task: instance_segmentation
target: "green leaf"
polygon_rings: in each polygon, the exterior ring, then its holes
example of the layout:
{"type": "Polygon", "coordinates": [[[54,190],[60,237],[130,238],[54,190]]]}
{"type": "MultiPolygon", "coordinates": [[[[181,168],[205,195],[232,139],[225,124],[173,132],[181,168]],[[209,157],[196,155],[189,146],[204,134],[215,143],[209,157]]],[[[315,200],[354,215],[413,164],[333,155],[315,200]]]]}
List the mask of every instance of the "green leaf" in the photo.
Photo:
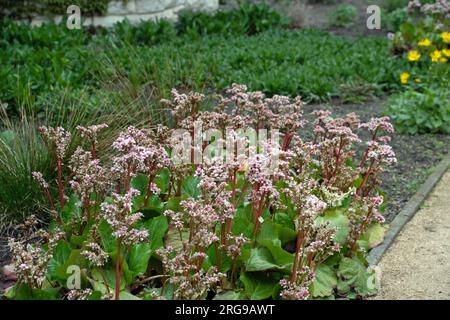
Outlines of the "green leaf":
{"type": "Polygon", "coordinates": [[[139,191],[141,196],[146,194],[147,187],[149,179],[148,176],[147,176],[143,174],[138,174],[137,176],[132,179],[131,184],[132,188],[136,189],[139,191]]]}
{"type": "Polygon", "coordinates": [[[168,189],[168,187],[170,180],[170,172],[167,168],[163,168],[155,178],[154,181],[155,183],[161,191],[161,193],[166,193],[168,189]]]}
{"type": "Polygon", "coordinates": [[[64,267],[71,254],[71,249],[69,245],[64,241],[60,240],[54,250],[52,258],[49,262],[48,266],[47,273],[49,280],[66,280],[68,276],[64,267]]]}
{"type": "Polygon", "coordinates": [[[268,249],[270,253],[274,263],[278,269],[290,272],[293,262],[294,256],[286,251],[281,247],[282,244],[280,239],[278,239],[279,233],[281,226],[272,222],[272,221],[267,219],[261,226],[261,229],[257,241],[260,246],[268,249]]]}
{"type": "Polygon", "coordinates": [[[325,222],[329,222],[332,227],[336,227],[338,230],[335,236],[335,241],[340,244],[344,244],[346,242],[349,231],[349,220],[342,210],[332,209],[333,210],[328,210],[321,216],[317,217],[316,222],[317,224],[321,224],[325,222]]]}
{"type": "Polygon", "coordinates": [[[119,295],[119,299],[122,300],[143,300],[138,297],[126,291],[121,291],[119,295]]]}
{"type": "Polygon", "coordinates": [[[273,243],[270,239],[263,242],[266,247],[253,248],[250,253],[249,257],[245,264],[246,264],[246,271],[253,271],[278,270],[287,272],[291,269],[293,261],[293,256],[279,247],[280,242],[276,240],[273,243]]]}
{"type": "Polygon", "coordinates": [[[175,212],[179,212],[181,210],[180,203],[180,202],[186,198],[183,197],[173,197],[169,199],[164,206],[164,210],[171,210],[175,212]]]}
{"type": "Polygon", "coordinates": [[[64,222],[68,222],[72,220],[73,220],[73,214],[74,212],[76,217],[80,218],[81,214],[81,210],[79,206],[77,206],[78,201],[79,203],[79,198],[74,194],[72,194],[69,198],[61,212],[61,215],[64,222]]]}
{"type": "MultiPolygon", "coordinates": [[[[216,247],[212,244],[209,248],[207,258],[204,263],[203,268],[207,270],[208,269],[212,266],[216,266],[217,265],[216,254],[216,247]]],[[[221,272],[225,273],[230,270],[232,266],[232,262],[230,257],[225,253],[227,252],[223,252],[223,254],[220,269],[221,272]]],[[[217,256],[220,256],[220,248],[218,248],[217,256]]]]}
{"type": "Polygon", "coordinates": [[[23,300],[56,300],[58,297],[58,292],[61,288],[46,288],[44,289],[30,288],[27,284],[17,283],[5,293],[5,297],[10,299],[23,300]]]}
{"type": "Polygon", "coordinates": [[[366,230],[363,234],[360,239],[361,240],[365,242],[365,246],[366,251],[375,247],[379,245],[383,242],[384,238],[384,236],[387,230],[387,226],[386,225],[382,225],[379,223],[372,223],[366,230]]]}
{"type": "Polygon", "coordinates": [[[240,208],[236,209],[235,215],[233,220],[233,224],[232,228],[233,234],[237,235],[242,234],[246,237],[250,239],[253,239],[253,229],[254,223],[249,219],[248,215],[249,207],[245,208],[240,208]]]}
{"type": "Polygon", "coordinates": [[[214,300],[246,300],[247,298],[247,296],[241,291],[235,292],[237,291],[233,291],[229,290],[231,291],[226,291],[218,293],[213,299],[214,300]]]}
{"type": "Polygon", "coordinates": [[[112,252],[117,251],[117,239],[112,236],[112,229],[110,225],[106,220],[102,220],[99,225],[98,230],[100,235],[101,241],[102,246],[105,251],[111,254],[112,252]]]}
{"type": "Polygon", "coordinates": [[[32,300],[55,300],[58,298],[57,293],[59,289],[60,288],[51,288],[55,290],[38,289],[34,288],[32,290],[32,300]]]}
{"type": "Polygon", "coordinates": [[[141,243],[132,246],[128,255],[127,256],[127,261],[129,269],[132,271],[132,277],[134,278],[139,275],[145,273],[148,267],[148,262],[151,256],[152,252],[150,244],[146,243],[141,243]]]}
{"type": "Polygon", "coordinates": [[[249,259],[246,262],[246,271],[261,271],[273,269],[276,269],[280,268],[276,264],[269,250],[263,247],[258,247],[260,248],[255,248],[251,250],[249,259]]]}
{"type": "MultiPolygon", "coordinates": [[[[111,269],[104,269],[94,268],[91,273],[92,277],[89,281],[95,291],[99,291],[103,294],[106,294],[108,291],[108,286],[110,291],[111,292],[115,292],[115,286],[116,282],[115,275],[116,277],[115,270],[111,269]]],[[[124,276],[122,273],[120,280],[120,290],[124,290],[126,285],[126,281],[124,276]]]]}
{"type": "Polygon", "coordinates": [[[375,294],[377,290],[370,285],[374,282],[371,279],[375,271],[368,271],[364,263],[360,259],[356,257],[350,258],[344,257],[341,261],[339,268],[339,274],[342,278],[343,283],[341,286],[347,285],[355,289],[358,294],[363,297],[375,294]]]}
{"type": "Polygon", "coordinates": [[[102,296],[102,293],[99,291],[94,291],[89,295],[88,300],[101,300],[102,296]]]}
{"type": "Polygon", "coordinates": [[[258,243],[265,240],[278,240],[278,226],[274,224],[271,220],[265,220],[261,226],[258,234],[257,239],[258,243]]]}
{"type": "Polygon", "coordinates": [[[315,276],[313,286],[313,292],[312,290],[313,297],[327,297],[333,295],[334,289],[337,285],[337,279],[335,271],[329,266],[323,263],[315,270],[315,276]]]}
{"type": "Polygon", "coordinates": [[[291,272],[293,264],[294,259],[294,255],[284,250],[281,246],[281,241],[277,239],[268,239],[259,241],[260,245],[268,249],[269,249],[274,262],[278,267],[278,269],[287,272],[291,272]]]}
{"type": "Polygon", "coordinates": [[[188,197],[197,198],[201,193],[200,189],[197,186],[199,182],[200,181],[198,177],[192,176],[188,176],[183,179],[182,184],[182,194],[188,196],[188,197]]]}
{"type": "Polygon", "coordinates": [[[279,282],[279,278],[273,273],[268,274],[259,272],[257,273],[247,272],[241,273],[240,279],[244,285],[247,296],[252,300],[259,300],[266,299],[272,296],[272,294],[279,282]]]}
{"type": "Polygon", "coordinates": [[[145,226],[149,233],[150,244],[150,248],[154,251],[162,247],[163,247],[163,240],[165,236],[168,229],[168,222],[166,216],[160,216],[150,219],[145,222],[145,226]]]}

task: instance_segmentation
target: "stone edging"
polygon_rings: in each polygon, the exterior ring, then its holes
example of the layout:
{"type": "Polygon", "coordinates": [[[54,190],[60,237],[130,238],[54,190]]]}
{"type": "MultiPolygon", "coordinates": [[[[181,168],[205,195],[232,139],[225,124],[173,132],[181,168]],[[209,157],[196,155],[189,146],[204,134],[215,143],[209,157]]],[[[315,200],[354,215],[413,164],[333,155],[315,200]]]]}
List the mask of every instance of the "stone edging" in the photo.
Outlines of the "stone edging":
{"type": "Polygon", "coordinates": [[[375,266],[381,259],[384,254],[394,241],[396,237],[409,220],[415,215],[420,208],[421,205],[450,166],[450,154],[447,154],[434,169],[432,174],[428,177],[426,181],[408,202],[390,224],[390,226],[385,235],[384,241],[378,246],[371,250],[368,255],[367,260],[371,266],[375,266]]]}

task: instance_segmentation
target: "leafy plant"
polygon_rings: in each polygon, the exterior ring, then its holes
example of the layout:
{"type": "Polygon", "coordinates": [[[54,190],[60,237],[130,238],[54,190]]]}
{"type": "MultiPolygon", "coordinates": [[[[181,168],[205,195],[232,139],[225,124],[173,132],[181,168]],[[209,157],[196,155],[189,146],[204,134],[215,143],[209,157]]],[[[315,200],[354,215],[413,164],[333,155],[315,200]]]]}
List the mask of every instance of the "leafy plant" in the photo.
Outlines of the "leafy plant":
{"type": "Polygon", "coordinates": [[[370,98],[372,98],[375,94],[376,88],[375,86],[360,79],[350,80],[340,86],[340,94],[344,103],[362,103],[366,102],[370,98]]]}
{"type": "Polygon", "coordinates": [[[354,24],[358,16],[358,12],[356,7],[352,5],[346,4],[340,4],[330,15],[330,22],[331,26],[337,27],[341,27],[346,28],[354,24]]]}
{"type": "Polygon", "coordinates": [[[215,34],[228,35],[236,35],[240,34],[253,35],[267,30],[270,28],[286,28],[289,24],[288,18],[282,16],[266,4],[253,4],[243,3],[236,10],[226,11],[218,11],[214,14],[210,14],[201,12],[184,11],[179,16],[177,27],[179,34],[186,34],[193,38],[198,38],[203,36],[215,34]]]}
{"type": "Polygon", "coordinates": [[[397,10],[406,8],[409,2],[409,0],[383,0],[382,3],[382,7],[389,13],[391,13],[397,11],[397,10]]]}
{"type": "Polygon", "coordinates": [[[34,172],[33,176],[48,201],[53,220],[48,230],[34,231],[37,221],[32,216],[23,226],[23,238],[8,241],[14,256],[13,268],[19,281],[4,294],[11,299],[203,299],[209,295],[218,298],[285,299],[332,298],[336,295],[350,297],[364,297],[375,292],[368,282],[373,272],[367,269],[365,253],[382,241],[384,230],[382,223],[383,198],[379,192],[379,173],[397,160],[383,133],[392,133],[393,129],[387,118],[372,119],[362,124],[354,113],[334,120],[328,111],[315,111],[314,140],[304,141],[298,137],[298,131],[307,125],[302,116],[303,103],[299,97],[292,100],[284,96],[266,98],[261,92],[248,92],[246,86],[234,84],[225,97],[217,97],[214,111],[200,111],[205,96],[194,92],[183,94],[173,89],[172,99],[163,101],[172,112],[175,129],[159,126],[153,129],[126,128],[113,143],[114,151],[105,165],[99,158],[98,144],[100,133],[108,127],[104,124],[77,128],[83,140],[70,157],[71,133],[60,127],[39,127],[43,140],[56,166],[56,180],[47,182],[42,173],[34,172]],[[226,158],[218,143],[220,138],[209,137],[196,149],[190,140],[186,146],[179,141],[197,137],[196,125],[200,122],[206,127],[227,135],[227,146],[239,146],[227,150],[226,158]],[[281,141],[253,145],[250,134],[238,130],[256,128],[282,131],[281,141]],[[367,130],[371,137],[361,158],[354,162],[354,150],[360,142],[355,130],[367,130]],[[72,271],[80,270],[78,288],[71,287],[72,271]],[[52,184],[57,188],[56,198],[49,191],[52,184]],[[196,160],[197,151],[202,151],[203,161],[196,160]],[[287,244],[295,242],[294,249],[287,251],[287,244]],[[240,148],[250,145],[248,154],[240,148]]]}
{"type": "Polygon", "coordinates": [[[410,134],[425,133],[450,133],[450,92],[446,89],[438,87],[431,87],[418,91],[408,90],[393,96],[388,103],[387,113],[390,115],[398,131],[410,134]]]}
{"type": "Polygon", "coordinates": [[[385,14],[383,20],[382,18],[382,22],[383,24],[385,29],[395,32],[395,31],[399,30],[400,26],[407,21],[408,15],[408,11],[406,7],[402,8],[400,8],[393,11],[385,14]]]}

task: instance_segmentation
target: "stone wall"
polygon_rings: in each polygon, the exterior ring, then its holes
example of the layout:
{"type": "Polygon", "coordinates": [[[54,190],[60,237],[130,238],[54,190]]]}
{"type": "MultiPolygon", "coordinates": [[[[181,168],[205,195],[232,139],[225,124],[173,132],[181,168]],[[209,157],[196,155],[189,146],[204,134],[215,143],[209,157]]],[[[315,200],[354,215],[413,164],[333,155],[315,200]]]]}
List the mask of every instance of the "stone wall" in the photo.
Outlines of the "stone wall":
{"type": "MultiPolygon", "coordinates": [[[[83,8],[81,8],[81,15],[85,25],[90,25],[110,27],[117,22],[127,19],[132,23],[137,23],[143,20],[152,20],[164,18],[170,20],[176,20],[179,11],[185,9],[199,10],[209,12],[217,10],[219,5],[219,0],[129,0],[125,1],[119,0],[113,0],[108,3],[107,15],[103,16],[83,16],[83,8]]],[[[49,20],[49,17],[41,17],[37,16],[30,22],[34,25],[39,25],[49,20]]],[[[62,16],[56,16],[52,18],[57,22],[61,21],[62,16]]]]}

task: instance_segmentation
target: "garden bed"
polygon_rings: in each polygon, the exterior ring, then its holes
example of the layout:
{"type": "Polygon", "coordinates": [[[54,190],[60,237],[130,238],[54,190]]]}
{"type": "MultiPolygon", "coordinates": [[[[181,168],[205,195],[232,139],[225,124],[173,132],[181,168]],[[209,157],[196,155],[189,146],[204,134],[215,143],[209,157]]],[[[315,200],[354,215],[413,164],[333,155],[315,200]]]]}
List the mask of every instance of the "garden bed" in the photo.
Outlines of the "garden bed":
{"type": "MultiPolygon", "coordinates": [[[[393,135],[391,144],[395,152],[398,159],[398,164],[394,167],[389,167],[382,177],[382,189],[387,196],[387,205],[384,213],[387,223],[391,222],[415,193],[442,158],[448,154],[450,143],[450,135],[425,134],[412,136],[397,133],[393,135]]],[[[348,113],[353,112],[357,113],[363,121],[368,121],[373,117],[378,117],[383,115],[383,111],[384,99],[375,99],[363,104],[345,104],[337,100],[327,104],[309,104],[305,105],[305,118],[312,120],[310,113],[314,110],[320,109],[331,110],[336,117],[343,116],[348,113]]],[[[7,237],[3,235],[0,239],[0,266],[7,264],[10,258],[9,251],[7,247],[7,237]]],[[[3,273],[0,273],[0,291],[6,288],[8,284],[5,280],[3,273]]]]}
{"type": "MultiPolygon", "coordinates": [[[[448,132],[447,93],[435,86],[445,82],[450,54],[450,33],[444,32],[419,40],[420,52],[401,46],[382,37],[357,38],[353,36],[385,33],[365,31],[363,8],[341,5],[329,16],[334,24],[315,25],[331,33],[313,29],[298,30],[267,7],[242,6],[236,11],[209,16],[192,12],[182,16],[177,26],[163,21],[132,26],[122,22],[109,31],[101,28],[68,33],[55,24],[36,30],[4,22],[0,42],[6,62],[0,73],[6,75],[0,85],[0,105],[6,112],[0,130],[3,146],[2,199],[2,225],[17,239],[10,242],[15,258],[13,265],[19,281],[5,296],[9,299],[208,299],[213,298],[249,299],[364,298],[377,292],[368,282],[373,273],[366,253],[381,243],[388,224],[398,228],[417,191],[441,160],[449,156],[450,134],[404,134],[400,133],[448,132]],[[205,128],[237,129],[268,128],[283,132],[282,151],[267,148],[268,155],[246,155],[231,164],[208,162],[193,165],[194,149],[190,153],[190,165],[181,165],[171,158],[181,144],[174,141],[172,128],[142,129],[161,122],[177,129],[184,128],[194,138],[194,120],[203,119],[205,128]],[[87,272],[83,291],[67,287],[67,267],[74,263],[87,272]],[[267,175],[264,165],[274,154],[283,163],[267,175]],[[301,100],[276,95],[301,96],[306,103],[303,114],[309,124],[303,125],[301,100]],[[29,157],[35,153],[43,156],[39,164],[29,157]],[[21,155],[29,167],[16,165],[21,155]],[[429,56],[431,64],[414,63],[429,56]],[[45,195],[35,195],[39,185],[45,195]],[[223,100],[216,100],[215,92],[221,93],[223,100]],[[242,17],[252,17],[244,25],[242,17]],[[357,21],[358,28],[348,28],[357,21]]],[[[11,262],[6,235],[0,236],[0,267],[11,262]]],[[[0,269],[0,292],[11,282],[0,269]]],[[[426,185],[437,176],[438,169],[430,176],[426,185]]],[[[393,239],[388,233],[384,246],[393,239]]],[[[240,141],[235,132],[233,146],[240,141]]]]}

